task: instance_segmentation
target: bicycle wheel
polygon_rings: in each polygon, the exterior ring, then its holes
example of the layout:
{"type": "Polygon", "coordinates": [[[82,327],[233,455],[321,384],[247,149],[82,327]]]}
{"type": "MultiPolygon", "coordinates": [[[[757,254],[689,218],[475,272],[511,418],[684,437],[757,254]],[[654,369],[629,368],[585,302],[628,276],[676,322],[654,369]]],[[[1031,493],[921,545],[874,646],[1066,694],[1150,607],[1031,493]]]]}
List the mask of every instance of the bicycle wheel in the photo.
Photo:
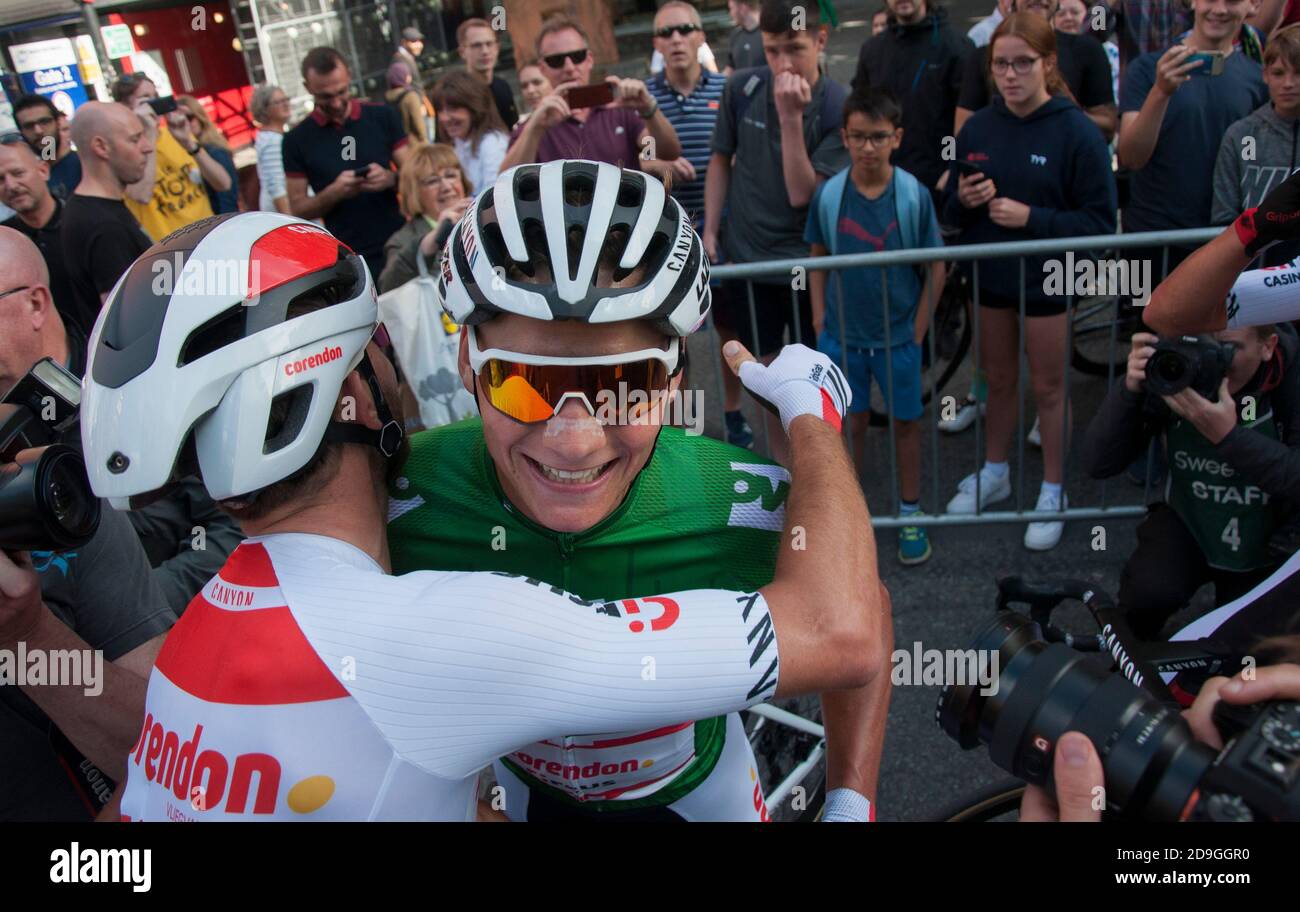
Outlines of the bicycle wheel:
{"type": "Polygon", "coordinates": [[[954,801],[932,817],[932,821],[945,822],[992,822],[1004,817],[1016,819],[1026,785],[1022,780],[1013,778],[1000,781],[972,792],[954,801]]]}

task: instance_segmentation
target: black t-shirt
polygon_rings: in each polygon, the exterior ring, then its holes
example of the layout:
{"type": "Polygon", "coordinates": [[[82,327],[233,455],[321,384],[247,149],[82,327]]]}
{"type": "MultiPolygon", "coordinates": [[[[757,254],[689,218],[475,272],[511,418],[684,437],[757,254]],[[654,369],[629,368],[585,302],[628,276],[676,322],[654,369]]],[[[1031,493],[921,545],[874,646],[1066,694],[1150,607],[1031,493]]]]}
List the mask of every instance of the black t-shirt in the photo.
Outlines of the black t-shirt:
{"type": "MultiPolygon", "coordinates": [[[[1055,34],[1057,43],[1057,63],[1059,71],[1080,107],[1084,109],[1115,103],[1110,66],[1103,47],[1097,40],[1087,35],[1077,35],[1056,30],[1055,34]]],[[[986,46],[969,55],[966,60],[958,106],[973,111],[984,108],[997,92],[992,83],[989,68],[991,46],[986,46]]]]}
{"type": "Polygon", "coordinates": [[[752,31],[747,31],[740,27],[736,27],[730,34],[728,42],[728,63],[735,71],[765,66],[766,60],[763,50],[760,31],[756,28],[752,31]]]}
{"type": "Polygon", "coordinates": [[[518,112],[513,94],[508,84],[499,76],[494,75],[490,88],[496,106],[508,130],[513,128],[519,118],[518,112]]]}
{"type": "Polygon", "coordinates": [[[65,271],[68,278],[72,299],[69,303],[61,305],[61,311],[88,337],[101,307],[101,295],[108,293],[135,259],[151,247],[153,243],[121,200],[74,194],[64,208],[62,216],[61,243],[65,271]]]}
{"type": "Polygon", "coordinates": [[[41,252],[50,275],[49,287],[56,308],[66,322],[77,322],[77,315],[73,304],[74,296],[65,264],[61,238],[61,228],[64,206],[58,197],[54,197],[55,209],[50,219],[41,228],[32,228],[16,214],[0,225],[17,230],[32,240],[41,252]]]}
{"type": "MultiPolygon", "coordinates": [[[[341,125],[329,123],[316,110],[285,135],[282,146],[284,172],[287,178],[305,178],[314,192],[319,194],[345,170],[356,170],[375,162],[388,169],[395,151],[409,141],[397,112],[391,106],[354,101],[347,120],[341,125]]],[[[358,254],[370,261],[382,263],[382,244],[406,222],[399,210],[396,189],[378,192],[363,192],[334,206],[324,217],[326,228],[358,254]]]]}

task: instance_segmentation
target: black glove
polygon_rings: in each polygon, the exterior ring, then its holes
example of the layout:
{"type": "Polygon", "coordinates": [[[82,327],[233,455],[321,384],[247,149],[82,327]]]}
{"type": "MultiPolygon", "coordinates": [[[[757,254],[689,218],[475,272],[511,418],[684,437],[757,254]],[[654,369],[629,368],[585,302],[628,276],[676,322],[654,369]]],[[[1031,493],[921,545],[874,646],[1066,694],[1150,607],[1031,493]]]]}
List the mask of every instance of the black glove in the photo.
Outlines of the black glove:
{"type": "Polygon", "coordinates": [[[1252,258],[1274,243],[1300,239],[1300,172],[1297,172],[1275,187],[1261,202],[1259,206],[1245,211],[1234,221],[1234,228],[1248,255],[1252,258]]]}

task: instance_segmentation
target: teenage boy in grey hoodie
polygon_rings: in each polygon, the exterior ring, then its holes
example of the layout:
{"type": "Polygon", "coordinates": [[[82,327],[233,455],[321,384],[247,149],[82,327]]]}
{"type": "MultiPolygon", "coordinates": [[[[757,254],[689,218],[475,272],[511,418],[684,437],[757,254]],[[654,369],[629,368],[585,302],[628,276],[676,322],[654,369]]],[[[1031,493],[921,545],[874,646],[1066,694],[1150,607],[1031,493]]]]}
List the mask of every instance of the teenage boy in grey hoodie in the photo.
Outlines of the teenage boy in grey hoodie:
{"type": "MultiPolygon", "coordinates": [[[[1300,167],[1300,24],[1280,30],[1269,42],[1264,52],[1263,78],[1268,88],[1270,100],[1251,114],[1232,124],[1225,133],[1220,146],[1213,177],[1213,202],[1211,219],[1213,224],[1227,224],[1247,209],[1258,206],[1271,189],[1300,167]]],[[[1282,265],[1300,254],[1300,241],[1276,245],[1265,252],[1260,266],[1282,265]]]]}

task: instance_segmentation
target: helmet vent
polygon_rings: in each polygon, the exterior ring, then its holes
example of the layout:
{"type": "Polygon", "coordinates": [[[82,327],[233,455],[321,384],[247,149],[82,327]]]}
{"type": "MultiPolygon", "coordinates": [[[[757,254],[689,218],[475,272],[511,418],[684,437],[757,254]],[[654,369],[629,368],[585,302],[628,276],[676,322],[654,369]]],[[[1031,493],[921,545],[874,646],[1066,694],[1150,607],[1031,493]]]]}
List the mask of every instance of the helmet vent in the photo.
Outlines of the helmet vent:
{"type": "Polygon", "coordinates": [[[227,309],[192,331],[181,347],[177,363],[178,367],[185,366],[238,341],[244,337],[244,320],[247,310],[241,302],[227,309]]]}
{"type": "Polygon", "coordinates": [[[540,183],[535,173],[523,175],[520,180],[517,187],[517,196],[520,201],[525,202],[537,202],[540,198],[540,183]]]}
{"type": "Polygon", "coordinates": [[[590,207],[594,199],[595,185],[591,178],[584,174],[577,174],[570,177],[566,183],[565,192],[565,203],[569,206],[581,208],[590,207]]]}
{"type": "Polygon", "coordinates": [[[264,440],[263,453],[267,455],[277,452],[295,441],[305,425],[313,395],[315,384],[306,383],[274,397],[269,410],[267,428],[264,440]]]}
{"type": "Polygon", "coordinates": [[[617,205],[621,207],[635,208],[641,205],[643,198],[643,189],[639,182],[625,180],[621,183],[617,199],[617,205]]]}

